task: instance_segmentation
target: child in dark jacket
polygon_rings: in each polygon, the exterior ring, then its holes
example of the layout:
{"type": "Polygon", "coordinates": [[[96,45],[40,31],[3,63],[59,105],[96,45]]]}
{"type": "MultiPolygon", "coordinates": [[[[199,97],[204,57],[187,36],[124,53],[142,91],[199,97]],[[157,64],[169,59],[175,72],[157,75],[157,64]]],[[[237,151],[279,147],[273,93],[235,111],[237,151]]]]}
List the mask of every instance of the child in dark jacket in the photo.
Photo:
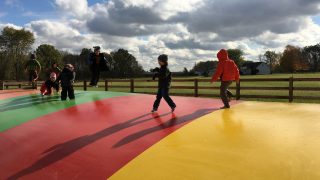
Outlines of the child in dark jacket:
{"type": "Polygon", "coordinates": [[[62,92],[61,93],[61,100],[63,101],[67,99],[67,95],[68,96],[70,100],[75,99],[74,91],[73,86],[74,81],[75,77],[75,74],[73,65],[69,64],[66,64],[60,75],[57,80],[57,81],[61,81],[62,92]]]}
{"type": "Polygon", "coordinates": [[[158,62],[160,66],[160,68],[158,68],[154,69],[154,72],[156,72],[153,78],[154,81],[157,76],[158,78],[158,91],[155,102],[154,103],[152,112],[156,112],[157,111],[160,104],[160,102],[162,98],[162,96],[171,108],[172,112],[174,112],[176,105],[170,97],[169,95],[169,91],[171,84],[171,73],[167,66],[168,66],[168,56],[164,54],[163,54],[158,57],[158,62]]]}
{"type": "Polygon", "coordinates": [[[57,80],[57,77],[55,73],[51,73],[50,75],[50,79],[46,80],[42,85],[40,91],[42,96],[47,95],[52,95],[53,92],[52,89],[55,89],[58,94],[59,90],[59,83],[55,80],[57,80]]]}

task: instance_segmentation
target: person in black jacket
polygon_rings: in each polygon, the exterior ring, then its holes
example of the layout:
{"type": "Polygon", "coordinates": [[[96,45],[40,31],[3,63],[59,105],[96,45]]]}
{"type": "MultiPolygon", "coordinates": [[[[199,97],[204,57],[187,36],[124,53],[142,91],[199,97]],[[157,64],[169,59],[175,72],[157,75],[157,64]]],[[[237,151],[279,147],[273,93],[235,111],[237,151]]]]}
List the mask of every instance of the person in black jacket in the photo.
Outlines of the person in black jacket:
{"type": "Polygon", "coordinates": [[[158,78],[158,91],[155,102],[154,103],[152,112],[156,112],[157,111],[160,104],[160,102],[162,98],[163,97],[170,107],[173,113],[175,111],[176,105],[170,97],[169,95],[169,91],[171,84],[171,73],[167,66],[168,66],[168,56],[165,54],[163,54],[158,57],[158,62],[160,66],[160,68],[156,68],[152,71],[156,72],[153,78],[154,81],[157,76],[158,78]]]}
{"type": "Polygon", "coordinates": [[[100,48],[99,46],[95,46],[94,48],[94,52],[92,53],[90,53],[88,61],[90,68],[90,70],[92,74],[92,76],[90,84],[92,86],[98,87],[98,83],[100,76],[100,71],[105,71],[106,65],[106,59],[103,53],[100,53],[100,48]]]}
{"type": "Polygon", "coordinates": [[[73,85],[75,78],[75,74],[73,65],[69,64],[66,64],[60,75],[57,80],[59,82],[60,80],[62,89],[61,96],[61,100],[63,101],[67,99],[67,95],[68,96],[70,100],[75,99],[74,91],[73,86],[73,85]]]}

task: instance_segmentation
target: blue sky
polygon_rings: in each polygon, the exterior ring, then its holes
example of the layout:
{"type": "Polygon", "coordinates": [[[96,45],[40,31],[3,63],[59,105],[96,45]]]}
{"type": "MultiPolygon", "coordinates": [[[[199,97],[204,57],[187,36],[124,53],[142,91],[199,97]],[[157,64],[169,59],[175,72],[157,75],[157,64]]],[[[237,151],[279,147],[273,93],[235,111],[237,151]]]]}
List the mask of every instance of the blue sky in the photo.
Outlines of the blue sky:
{"type": "Polygon", "coordinates": [[[313,19],[317,24],[320,24],[320,15],[316,16],[314,16],[313,19]]]}
{"type": "Polygon", "coordinates": [[[38,15],[42,15],[40,14],[47,16],[43,18],[47,18],[51,15],[52,16],[54,16],[54,8],[52,2],[48,0],[22,0],[24,1],[16,0],[2,0],[0,3],[0,12],[2,13],[2,17],[0,19],[2,23],[10,23],[22,26],[23,25],[33,20],[42,18],[38,15]]]}
{"type": "MultiPolygon", "coordinates": [[[[30,21],[44,19],[53,19],[58,18],[58,13],[56,10],[55,4],[53,0],[1,0],[0,3],[0,22],[3,23],[11,23],[17,25],[22,26],[30,22],[30,21]]],[[[89,6],[95,4],[95,3],[104,2],[104,0],[89,0],[88,3],[89,6]]]]}

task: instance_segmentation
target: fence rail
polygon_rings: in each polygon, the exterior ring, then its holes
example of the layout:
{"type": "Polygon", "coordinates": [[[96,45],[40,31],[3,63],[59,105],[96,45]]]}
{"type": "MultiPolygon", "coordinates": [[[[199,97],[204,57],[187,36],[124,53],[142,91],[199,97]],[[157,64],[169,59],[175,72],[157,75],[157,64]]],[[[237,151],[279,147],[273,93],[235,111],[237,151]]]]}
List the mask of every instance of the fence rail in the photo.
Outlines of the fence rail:
{"type": "MultiPolygon", "coordinates": [[[[230,87],[230,89],[236,90],[236,99],[244,98],[265,99],[288,99],[289,102],[291,102],[295,99],[316,100],[320,100],[320,96],[294,96],[294,91],[319,91],[320,95],[320,87],[294,87],[294,82],[320,82],[320,78],[291,78],[261,78],[245,79],[241,79],[240,83],[235,87],[230,87]],[[288,96],[280,95],[241,95],[242,90],[272,91],[288,91],[288,96]],[[287,86],[281,87],[270,87],[262,86],[258,87],[242,86],[240,85],[244,82],[278,82],[287,83],[287,86]]],[[[187,96],[202,97],[220,97],[216,94],[205,94],[199,93],[199,90],[215,90],[219,89],[218,87],[202,86],[199,85],[200,82],[205,82],[209,83],[211,79],[173,79],[172,82],[189,83],[192,85],[188,86],[181,86],[175,85],[171,87],[172,89],[185,90],[193,90],[193,93],[170,93],[173,95],[187,96]]],[[[125,80],[121,79],[111,79],[104,81],[104,90],[107,91],[111,88],[116,88],[120,89],[124,88],[129,89],[131,93],[134,93],[136,89],[154,89],[158,87],[153,84],[151,85],[134,85],[140,83],[152,83],[157,82],[152,80],[147,80],[137,79],[139,80],[129,79],[125,80]],[[128,85],[112,85],[112,83],[128,83],[128,85]]],[[[23,82],[12,82],[0,81],[0,89],[7,89],[10,87],[16,87],[21,88],[27,86],[31,86],[27,83],[23,82]]],[[[83,81],[82,85],[76,83],[75,87],[83,88],[84,92],[89,88],[87,81],[83,81]]],[[[33,88],[37,89],[37,84],[33,84],[33,88]]],[[[154,94],[149,92],[139,92],[141,93],[154,94]]],[[[43,82],[38,82],[39,84],[43,82]]]]}

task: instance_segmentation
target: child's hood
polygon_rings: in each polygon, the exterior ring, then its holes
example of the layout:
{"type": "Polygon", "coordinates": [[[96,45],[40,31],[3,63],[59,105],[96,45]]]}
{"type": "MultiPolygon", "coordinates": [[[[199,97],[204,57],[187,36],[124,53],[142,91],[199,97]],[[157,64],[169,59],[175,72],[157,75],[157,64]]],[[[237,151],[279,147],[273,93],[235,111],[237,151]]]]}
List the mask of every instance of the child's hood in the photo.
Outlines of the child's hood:
{"type": "Polygon", "coordinates": [[[225,61],[229,59],[227,50],[223,49],[222,49],[217,53],[217,57],[219,61],[225,61]]]}

